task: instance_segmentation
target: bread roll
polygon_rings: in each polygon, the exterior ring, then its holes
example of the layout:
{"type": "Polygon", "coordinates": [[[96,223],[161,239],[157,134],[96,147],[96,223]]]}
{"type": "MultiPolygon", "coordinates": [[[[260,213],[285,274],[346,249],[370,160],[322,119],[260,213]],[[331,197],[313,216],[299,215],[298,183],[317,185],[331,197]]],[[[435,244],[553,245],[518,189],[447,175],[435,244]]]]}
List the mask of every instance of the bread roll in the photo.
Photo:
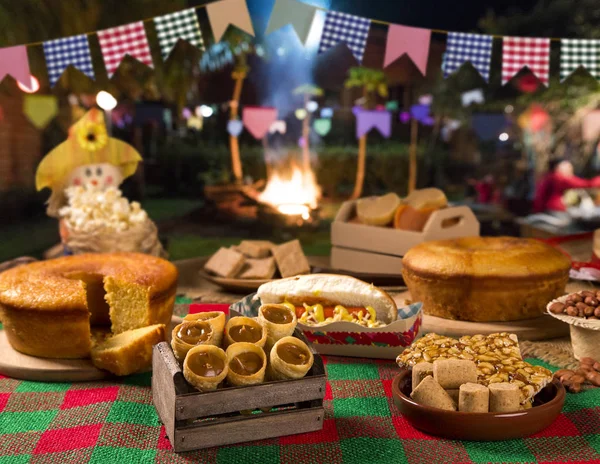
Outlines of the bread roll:
{"type": "Polygon", "coordinates": [[[263,304],[278,304],[288,302],[296,306],[301,306],[305,303],[311,305],[317,304],[330,305],[335,305],[339,304],[346,307],[363,307],[370,306],[375,310],[378,320],[388,324],[397,319],[397,308],[393,299],[384,291],[370,284],[349,276],[328,274],[311,274],[272,281],[258,287],[257,296],[263,304]]]}
{"type": "Polygon", "coordinates": [[[448,203],[446,196],[440,189],[434,188],[427,188],[425,189],[415,190],[405,198],[404,203],[418,210],[431,209],[438,209],[446,207],[448,203]]]}
{"type": "Polygon", "coordinates": [[[356,213],[361,223],[368,225],[379,226],[385,226],[392,222],[395,213],[402,200],[394,193],[390,193],[380,197],[372,197],[359,199],[356,204],[356,213]]]}

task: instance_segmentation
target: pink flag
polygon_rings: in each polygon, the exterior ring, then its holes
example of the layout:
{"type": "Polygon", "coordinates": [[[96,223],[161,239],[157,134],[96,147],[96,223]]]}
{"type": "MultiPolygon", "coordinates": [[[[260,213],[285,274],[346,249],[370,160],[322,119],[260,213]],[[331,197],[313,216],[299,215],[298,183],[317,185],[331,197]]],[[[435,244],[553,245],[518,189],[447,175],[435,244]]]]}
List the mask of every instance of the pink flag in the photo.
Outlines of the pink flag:
{"type": "Polygon", "coordinates": [[[23,45],[19,46],[0,48],[0,83],[6,75],[10,75],[27,87],[31,86],[31,76],[26,46],[23,45]]]}
{"type": "Polygon", "coordinates": [[[428,58],[431,34],[431,30],[392,24],[389,27],[384,62],[384,67],[388,66],[405,53],[409,56],[423,75],[426,75],[427,62],[428,58]]]}
{"type": "Polygon", "coordinates": [[[246,106],[243,110],[243,118],[242,116],[243,123],[247,130],[257,139],[262,139],[267,133],[271,125],[277,118],[277,109],[272,107],[251,107],[246,106]]]}

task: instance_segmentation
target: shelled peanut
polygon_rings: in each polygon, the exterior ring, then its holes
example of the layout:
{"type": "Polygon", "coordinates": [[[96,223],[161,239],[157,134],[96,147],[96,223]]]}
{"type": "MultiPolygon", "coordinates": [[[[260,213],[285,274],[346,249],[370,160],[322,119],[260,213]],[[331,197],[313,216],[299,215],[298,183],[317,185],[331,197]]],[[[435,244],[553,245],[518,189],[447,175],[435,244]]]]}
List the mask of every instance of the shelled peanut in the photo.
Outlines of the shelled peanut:
{"type": "Polygon", "coordinates": [[[592,291],[587,290],[567,295],[566,303],[556,302],[550,305],[549,310],[551,313],[558,314],[564,314],[575,317],[579,317],[594,320],[600,319],[600,291],[592,291]]]}
{"type": "Polygon", "coordinates": [[[582,390],[582,386],[587,383],[597,387],[600,386],[600,362],[597,361],[591,358],[582,358],[580,361],[580,367],[576,370],[562,369],[554,373],[554,378],[558,379],[570,393],[578,393],[582,390]]]}

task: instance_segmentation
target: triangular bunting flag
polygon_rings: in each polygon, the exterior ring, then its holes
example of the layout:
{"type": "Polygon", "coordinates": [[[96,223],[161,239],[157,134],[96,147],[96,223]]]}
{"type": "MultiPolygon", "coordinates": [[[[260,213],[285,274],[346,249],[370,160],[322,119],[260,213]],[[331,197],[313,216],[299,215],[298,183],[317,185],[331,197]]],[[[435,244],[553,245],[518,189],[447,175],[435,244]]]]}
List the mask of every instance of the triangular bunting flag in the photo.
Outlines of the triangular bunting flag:
{"type": "Polygon", "coordinates": [[[324,136],[328,134],[330,131],[332,127],[332,123],[331,119],[322,118],[320,119],[316,119],[313,124],[313,126],[315,130],[320,136],[324,136]]]}
{"type": "Polygon", "coordinates": [[[31,76],[26,46],[21,45],[12,47],[0,48],[0,83],[6,75],[10,75],[25,86],[31,86],[31,76]]]}
{"type": "Polygon", "coordinates": [[[196,12],[194,8],[180,11],[154,18],[154,22],[161,50],[162,60],[166,60],[179,39],[185,40],[201,50],[204,50],[204,45],[196,12]]]}
{"type": "Polygon", "coordinates": [[[489,74],[492,52],[493,36],[466,33],[450,32],[447,38],[447,47],[443,63],[444,77],[446,78],[451,74],[458,70],[465,62],[470,62],[487,83],[489,79],[489,74]]]}
{"type": "Polygon", "coordinates": [[[580,66],[584,67],[595,79],[600,79],[600,40],[596,39],[561,39],[561,59],[560,76],[561,82],[563,81],[580,66]]]}
{"type": "Polygon", "coordinates": [[[405,53],[409,56],[423,75],[426,74],[427,63],[431,36],[431,30],[391,24],[388,31],[387,41],[384,62],[384,67],[388,66],[405,53]]]}
{"type": "Polygon", "coordinates": [[[247,130],[257,139],[262,139],[267,133],[272,124],[277,118],[277,109],[272,107],[252,107],[246,106],[243,110],[243,115],[242,117],[243,123],[247,130]]]}
{"type": "Polygon", "coordinates": [[[356,115],[356,137],[358,139],[364,135],[373,128],[376,128],[384,137],[389,138],[391,134],[391,113],[387,111],[374,110],[376,111],[361,110],[356,115]]]}
{"type": "Polygon", "coordinates": [[[370,25],[370,19],[334,11],[328,11],[326,17],[320,42],[319,53],[322,53],[333,47],[339,43],[345,43],[351,51],[358,62],[362,63],[365,48],[370,25]]]}
{"type": "Polygon", "coordinates": [[[48,124],[58,113],[58,109],[57,98],[52,95],[25,95],[24,100],[23,112],[36,128],[41,129],[45,128],[48,124]]]}
{"type": "Polygon", "coordinates": [[[549,81],[550,57],[550,38],[545,38],[503,37],[503,44],[502,69],[502,85],[506,83],[526,65],[530,70],[543,84],[547,86],[549,81]]]}
{"type": "Polygon", "coordinates": [[[53,87],[64,71],[70,64],[92,79],[95,77],[90,51],[88,39],[87,35],[79,35],[43,42],[43,48],[51,87],[53,87]]]}
{"type": "Polygon", "coordinates": [[[213,32],[216,43],[220,41],[227,28],[230,24],[253,36],[254,36],[254,31],[246,2],[246,0],[221,0],[221,1],[210,3],[206,6],[207,13],[213,32]]]}
{"type": "Polygon", "coordinates": [[[276,0],[265,34],[269,34],[289,24],[292,25],[302,44],[305,44],[312,26],[317,8],[295,0],[276,0]]]}
{"type": "Polygon", "coordinates": [[[137,22],[97,32],[103,57],[109,77],[112,77],[125,55],[129,55],[150,67],[154,67],[143,22],[137,22]]]}
{"type": "Polygon", "coordinates": [[[410,116],[418,121],[423,123],[430,116],[430,112],[431,108],[430,105],[420,104],[415,104],[410,107],[410,116]]]}

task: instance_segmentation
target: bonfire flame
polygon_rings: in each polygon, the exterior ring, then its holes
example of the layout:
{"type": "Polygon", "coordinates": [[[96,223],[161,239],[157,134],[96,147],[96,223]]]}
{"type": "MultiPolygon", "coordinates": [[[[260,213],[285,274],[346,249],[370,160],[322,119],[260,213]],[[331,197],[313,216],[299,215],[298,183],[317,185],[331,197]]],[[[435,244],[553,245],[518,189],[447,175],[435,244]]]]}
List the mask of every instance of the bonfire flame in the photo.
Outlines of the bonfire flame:
{"type": "Polygon", "coordinates": [[[310,216],[310,210],[316,208],[321,195],[321,190],[315,179],[314,173],[310,170],[304,170],[293,164],[289,172],[274,171],[268,180],[265,190],[259,196],[260,201],[270,204],[277,208],[282,214],[302,216],[303,219],[308,220],[310,216]]]}

